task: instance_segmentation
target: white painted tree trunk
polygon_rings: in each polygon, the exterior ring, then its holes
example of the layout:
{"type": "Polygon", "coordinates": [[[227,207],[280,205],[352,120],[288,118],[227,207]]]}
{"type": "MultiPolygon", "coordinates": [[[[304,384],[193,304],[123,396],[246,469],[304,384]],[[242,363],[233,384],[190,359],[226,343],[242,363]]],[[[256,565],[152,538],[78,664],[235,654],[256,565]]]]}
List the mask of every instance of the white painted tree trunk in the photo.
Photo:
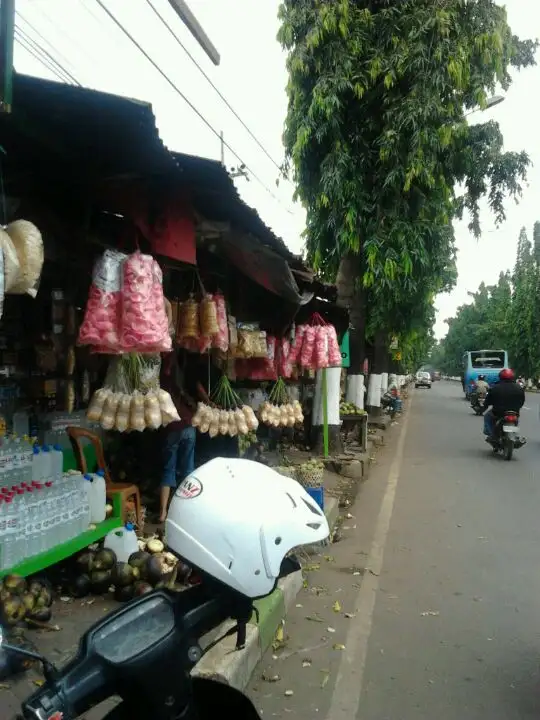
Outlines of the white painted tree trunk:
{"type": "Polygon", "coordinates": [[[348,375],[347,380],[347,389],[346,398],[347,402],[353,403],[358,408],[364,410],[365,395],[364,376],[360,374],[358,375],[348,375]]]}
{"type": "Polygon", "coordinates": [[[371,374],[369,377],[367,403],[368,407],[377,408],[381,407],[381,374],[371,374]]]}
{"type": "Polygon", "coordinates": [[[388,384],[389,376],[387,372],[381,374],[381,396],[387,391],[388,387],[388,384]]]}
{"type": "MultiPolygon", "coordinates": [[[[326,370],[327,378],[327,389],[328,425],[340,426],[340,415],[339,411],[340,401],[340,390],[341,368],[329,368],[326,370]]],[[[313,410],[313,418],[312,422],[313,426],[323,426],[322,371],[317,371],[313,410]]]]}

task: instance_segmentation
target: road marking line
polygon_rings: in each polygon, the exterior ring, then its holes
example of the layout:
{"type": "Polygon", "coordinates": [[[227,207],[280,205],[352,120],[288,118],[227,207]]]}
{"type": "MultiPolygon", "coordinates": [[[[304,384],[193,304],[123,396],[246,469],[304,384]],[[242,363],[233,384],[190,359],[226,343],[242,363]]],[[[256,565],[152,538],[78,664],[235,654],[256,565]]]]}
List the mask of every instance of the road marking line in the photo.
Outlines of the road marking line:
{"type": "Polygon", "coordinates": [[[349,720],[361,717],[360,702],[369,641],[373,623],[373,616],[376,598],[379,586],[379,578],[383,565],[385,547],[389,531],[394,505],[397,486],[399,479],[412,403],[411,399],[402,428],[395,455],[390,468],[385,492],[378,517],[374,536],[361,584],[355,602],[356,616],[346,636],[345,649],[342,653],[327,720],[349,720]]]}

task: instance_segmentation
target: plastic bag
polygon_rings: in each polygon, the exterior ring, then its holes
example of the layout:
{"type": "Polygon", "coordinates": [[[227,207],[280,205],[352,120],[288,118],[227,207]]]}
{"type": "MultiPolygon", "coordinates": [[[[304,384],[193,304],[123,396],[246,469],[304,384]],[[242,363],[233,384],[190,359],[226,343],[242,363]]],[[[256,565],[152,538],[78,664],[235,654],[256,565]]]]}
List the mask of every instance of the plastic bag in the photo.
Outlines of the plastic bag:
{"type": "Polygon", "coordinates": [[[205,295],[200,304],[199,313],[201,334],[211,338],[219,333],[219,326],[217,316],[217,307],[212,295],[205,295]]]}
{"type": "Polygon", "coordinates": [[[122,317],[120,343],[124,351],[151,352],[159,352],[171,350],[171,338],[169,334],[169,323],[165,309],[161,270],[152,256],[142,254],[137,252],[127,258],[123,264],[122,273],[122,317]]]}
{"type": "Polygon", "coordinates": [[[199,329],[199,307],[193,296],[190,296],[188,300],[180,304],[178,312],[178,340],[179,344],[183,344],[185,340],[192,338],[197,340],[200,334],[199,329]]]}
{"type": "Polygon", "coordinates": [[[94,265],[92,283],[90,288],[83,322],[79,331],[78,344],[100,346],[102,352],[118,351],[120,347],[119,327],[121,294],[121,279],[122,265],[127,255],[107,249],[94,265]]]}
{"type": "Polygon", "coordinates": [[[0,229],[0,244],[3,254],[4,294],[9,294],[11,290],[17,283],[20,271],[20,265],[18,256],[14,245],[9,235],[2,229],[0,229]]]}
{"type": "Polygon", "coordinates": [[[27,294],[34,298],[37,294],[44,260],[44,252],[42,236],[38,228],[31,222],[24,220],[18,220],[9,224],[6,230],[12,241],[19,259],[20,269],[17,280],[9,291],[13,294],[27,294]]]}
{"type": "Polygon", "coordinates": [[[317,326],[315,329],[315,344],[313,357],[314,363],[314,367],[318,369],[328,368],[329,364],[328,350],[329,346],[328,339],[328,326],[317,326]]]}
{"type": "Polygon", "coordinates": [[[342,355],[337,336],[336,328],[332,325],[327,326],[328,340],[328,358],[330,367],[341,367],[342,363],[342,355]]]}
{"type": "Polygon", "coordinates": [[[305,333],[307,328],[306,324],[297,326],[295,336],[290,345],[290,351],[288,356],[288,360],[292,365],[296,364],[299,360],[305,333]]]}
{"type": "Polygon", "coordinates": [[[217,333],[213,338],[212,345],[223,352],[227,352],[229,348],[229,329],[228,322],[225,299],[222,294],[216,294],[214,297],[214,301],[216,305],[218,329],[217,333]]]}
{"type": "Polygon", "coordinates": [[[303,340],[300,355],[300,365],[305,368],[314,369],[313,359],[315,344],[315,334],[316,328],[312,326],[307,326],[303,335],[303,340]]]}

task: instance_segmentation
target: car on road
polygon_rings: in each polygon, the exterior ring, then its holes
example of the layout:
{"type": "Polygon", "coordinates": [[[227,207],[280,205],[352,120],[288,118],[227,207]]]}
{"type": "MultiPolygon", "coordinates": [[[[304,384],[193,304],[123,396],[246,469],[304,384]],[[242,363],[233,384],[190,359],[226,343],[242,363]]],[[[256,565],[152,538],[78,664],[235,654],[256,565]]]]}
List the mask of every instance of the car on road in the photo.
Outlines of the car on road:
{"type": "Polygon", "coordinates": [[[439,381],[441,380],[441,373],[438,371],[433,371],[432,370],[431,375],[432,382],[439,381]]]}
{"type": "Polygon", "coordinates": [[[415,383],[415,388],[423,387],[431,389],[432,385],[432,381],[430,373],[426,371],[420,371],[416,374],[415,383]]]}

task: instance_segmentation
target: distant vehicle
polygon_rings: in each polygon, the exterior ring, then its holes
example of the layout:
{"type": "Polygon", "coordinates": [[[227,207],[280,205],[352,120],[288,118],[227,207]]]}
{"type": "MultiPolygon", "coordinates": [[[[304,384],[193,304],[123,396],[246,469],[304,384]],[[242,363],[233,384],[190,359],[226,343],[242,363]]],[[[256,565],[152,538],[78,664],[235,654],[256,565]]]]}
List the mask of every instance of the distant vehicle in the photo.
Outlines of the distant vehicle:
{"type": "Polygon", "coordinates": [[[439,381],[441,380],[441,373],[438,371],[433,371],[432,370],[431,375],[432,382],[439,381]]]}
{"type": "Polygon", "coordinates": [[[471,393],[474,392],[479,373],[484,375],[487,382],[492,385],[498,382],[499,371],[508,366],[508,353],[504,350],[477,350],[465,352],[462,358],[463,376],[463,389],[467,400],[470,400],[471,393]]]}
{"type": "Polygon", "coordinates": [[[423,387],[431,389],[432,385],[432,381],[430,373],[426,371],[420,371],[416,374],[415,383],[415,388],[423,387]]]}

